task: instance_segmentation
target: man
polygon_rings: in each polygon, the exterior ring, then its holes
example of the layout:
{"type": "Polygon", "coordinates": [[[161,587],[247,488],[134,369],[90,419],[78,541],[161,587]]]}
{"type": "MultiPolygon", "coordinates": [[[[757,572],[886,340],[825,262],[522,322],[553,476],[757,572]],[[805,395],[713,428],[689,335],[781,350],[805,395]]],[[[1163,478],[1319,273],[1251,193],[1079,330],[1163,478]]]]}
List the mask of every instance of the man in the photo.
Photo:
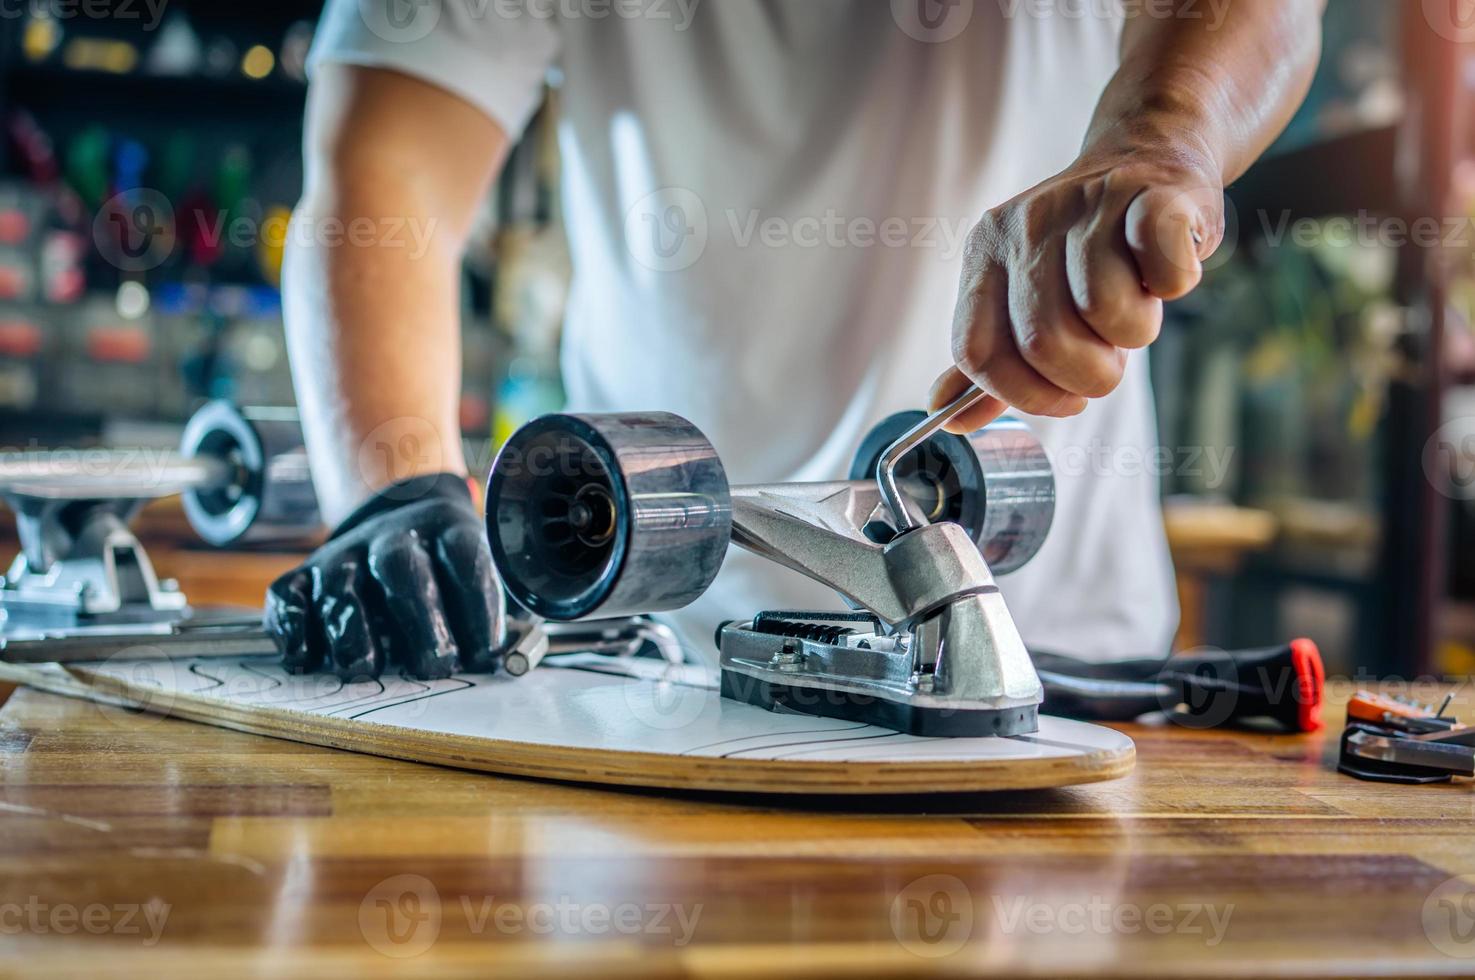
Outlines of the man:
{"type": "MultiPolygon", "coordinates": [[[[663,409],[688,417],[713,440],[735,482],[834,479],[872,423],[924,401],[932,378],[934,406],[974,382],[993,396],[961,422],[975,428],[1010,406],[1026,416],[1058,464],[1056,524],[1040,555],[1000,585],[1029,646],[1101,660],[1166,652],[1177,614],[1154,477],[1140,464],[1156,441],[1144,353],[1161,328],[1162,303],[1190,292],[1223,234],[1222,190],[1275,138],[1305,93],[1319,53],[1319,0],[503,0],[330,0],[315,44],[306,136],[306,182],[283,278],[296,386],[323,514],[340,529],[303,567],[272,586],[267,615],[290,665],[360,677],[396,665],[424,677],[494,667],[502,613],[457,437],[458,267],[472,213],[537,104],[549,69],[561,72],[564,200],[575,273],[563,342],[566,389],[575,411],[663,409]],[[424,255],[380,240],[331,244],[312,227],[387,227],[406,218],[434,231],[424,255]]],[[[816,585],[736,553],[690,618],[710,622],[766,608],[834,604],[816,585]]]]}

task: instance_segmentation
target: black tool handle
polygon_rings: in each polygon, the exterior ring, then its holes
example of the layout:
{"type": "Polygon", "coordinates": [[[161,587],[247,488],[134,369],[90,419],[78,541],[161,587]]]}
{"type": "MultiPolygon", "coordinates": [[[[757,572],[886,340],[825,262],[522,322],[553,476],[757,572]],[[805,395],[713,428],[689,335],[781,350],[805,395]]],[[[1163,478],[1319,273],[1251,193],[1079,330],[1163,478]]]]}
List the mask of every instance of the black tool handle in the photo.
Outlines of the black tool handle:
{"type": "Polygon", "coordinates": [[[1151,711],[1181,709],[1203,727],[1215,727],[1254,718],[1268,718],[1293,731],[1314,731],[1321,727],[1321,707],[1324,689],[1324,668],[1317,646],[1306,638],[1278,646],[1240,651],[1201,651],[1158,660],[1144,659],[1111,663],[1089,663],[1065,656],[1042,653],[1033,655],[1047,694],[1043,711],[1094,720],[1125,720],[1151,711]]]}

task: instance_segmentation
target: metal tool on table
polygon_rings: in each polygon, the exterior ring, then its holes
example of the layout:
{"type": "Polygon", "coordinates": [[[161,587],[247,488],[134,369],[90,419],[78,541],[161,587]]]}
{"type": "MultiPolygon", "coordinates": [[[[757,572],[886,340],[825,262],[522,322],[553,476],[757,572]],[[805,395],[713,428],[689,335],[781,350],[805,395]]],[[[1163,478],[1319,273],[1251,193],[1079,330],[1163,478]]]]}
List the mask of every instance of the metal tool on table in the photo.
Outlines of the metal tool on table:
{"type": "Polygon", "coordinates": [[[1447,697],[1437,709],[1414,701],[1361,691],[1349,701],[1347,723],[1341,738],[1338,771],[1364,780],[1410,784],[1448,782],[1454,775],[1475,776],[1475,726],[1461,724],[1456,718],[1446,715],[1451,699],[1447,697]]]}
{"type": "Polygon", "coordinates": [[[692,423],[669,413],[543,416],[514,433],[494,464],[488,486],[488,532],[495,562],[511,597],[538,616],[562,622],[673,610],[692,602],[712,584],[730,542],[832,587],[850,608],[839,612],[767,612],[719,628],[722,694],[749,703],[859,720],[924,735],[1012,735],[1036,731],[1042,685],[993,577],[1033,558],[1046,537],[1054,510],[1054,478],[1041,444],[1021,422],[1005,418],[966,438],[940,430],[984,396],[972,389],[935,414],[907,413],[884,421],[865,439],[846,482],[730,486],[715,449],[692,423]]]}

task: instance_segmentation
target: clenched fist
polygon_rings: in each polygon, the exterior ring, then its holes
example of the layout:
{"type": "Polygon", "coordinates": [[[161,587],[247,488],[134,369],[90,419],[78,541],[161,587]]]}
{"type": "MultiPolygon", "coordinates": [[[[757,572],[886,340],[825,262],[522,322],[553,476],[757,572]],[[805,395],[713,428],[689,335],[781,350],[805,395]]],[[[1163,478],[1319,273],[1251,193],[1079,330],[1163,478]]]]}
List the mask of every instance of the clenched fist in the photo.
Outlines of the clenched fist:
{"type": "Polygon", "coordinates": [[[1079,414],[1090,399],[1108,395],[1121,381],[1129,350],[1145,347],[1159,336],[1164,302],[1187,294],[1200,282],[1203,262],[1216,250],[1224,234],[1222,183],[1208,160],[1164,137],[1145,145],[1125,142],[1088,152],[1065,171],[987,213],[969,235],[952,329],[954,366],[934,384],[931,400],[934,409],[949,402],[971,383],[991,395],[948,426],[963,433],[985,425],[1011,406],[1029,414],[1062,417],[1079,414]]]}

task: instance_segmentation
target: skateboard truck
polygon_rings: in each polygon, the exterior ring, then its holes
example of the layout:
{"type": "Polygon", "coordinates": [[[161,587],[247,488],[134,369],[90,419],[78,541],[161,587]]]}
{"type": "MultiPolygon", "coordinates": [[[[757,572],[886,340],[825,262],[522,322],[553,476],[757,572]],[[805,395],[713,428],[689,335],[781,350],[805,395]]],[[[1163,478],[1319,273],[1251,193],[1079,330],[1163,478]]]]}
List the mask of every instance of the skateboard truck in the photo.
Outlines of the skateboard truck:
{"type": "Polygon", "coordinates": [[[187,644],[223,644],[228,650],[271,650],[255,619],[193,619],[185,597],[172,582],[160,581],[145,550],[127,524],[148,500],[180,493],[190,526],[208,543],[298,539],[318,527],[316,503],[294,413],[270,410],[241,410],[221,401],[206,404],[187,424],[179,452],[153,454],[140,450],[87,450],[0,455],[0,497],[15,511],[22,550],[6,574],[0,592],[5,659],[56,659],[53,653],[80,657],[128,646],[178,639],[187,644]]]}
{"type": "Polygon", "coordinates": [[[517,431],[500,453],[489,478],[487,524],[493,556],[510,596],[534,614],[556,622],[660,612],[685,606],[712,584],[730,542],[836,589],[851,609],[836,613],[766,613],[719,628],[723,695],[763,706],[864,721],[921,735],[1012,735],[1036,731],[1042,686],[993,577],[1027,563],[1043,543],[1054,512],[1054,479],[1042,446],[1020,421],[1005,418],[966,438],[939,431],[983,396],[972,389],[932,417],[909,412],[884,421],[862,443],[848,480],[824,483],[730,486],[712,444],[689,421],[666,413],[543,416],[517,431]]]}

